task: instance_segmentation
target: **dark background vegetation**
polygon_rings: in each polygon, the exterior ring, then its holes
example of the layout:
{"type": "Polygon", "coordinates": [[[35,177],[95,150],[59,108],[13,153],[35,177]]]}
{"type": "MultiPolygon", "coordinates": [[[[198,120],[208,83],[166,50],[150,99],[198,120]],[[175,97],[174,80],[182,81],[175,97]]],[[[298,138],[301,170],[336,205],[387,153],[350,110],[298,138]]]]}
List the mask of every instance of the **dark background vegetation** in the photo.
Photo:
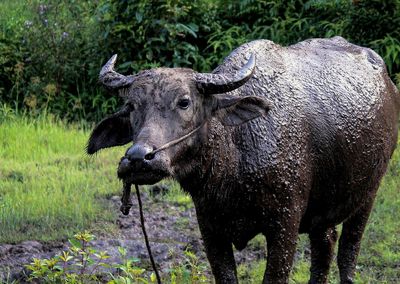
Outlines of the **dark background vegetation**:
{"type": "Polygon", "coordinates": [[[141,0],[130,1],[110,0],[86,1],[82,0],[46,1],[27,1],[23,11],[11,21],[12,4],[9,11],[4,11],[0,23],[0,103],[20,112],[35,114],[45,111],[69,120],[82,120],[95,121],[116,109],[119,98],[108,96],[97,83],[97,76],[101,67],[112,54],[119,53],[118,71],[122,73],[132,73],[142,69],[160,66],[175,67],[190,67],[198,71],[211,71],[236,47],[247,41],[264,38],[286,46],[311,37],[329,37],[340,35],[354,43],[372,48],[384,58],[394,82],[400,83],[400,0],[295,0],[265,1],[243,0],[238,1],[216,0],[165,0],[161,1],[141,0]]]}

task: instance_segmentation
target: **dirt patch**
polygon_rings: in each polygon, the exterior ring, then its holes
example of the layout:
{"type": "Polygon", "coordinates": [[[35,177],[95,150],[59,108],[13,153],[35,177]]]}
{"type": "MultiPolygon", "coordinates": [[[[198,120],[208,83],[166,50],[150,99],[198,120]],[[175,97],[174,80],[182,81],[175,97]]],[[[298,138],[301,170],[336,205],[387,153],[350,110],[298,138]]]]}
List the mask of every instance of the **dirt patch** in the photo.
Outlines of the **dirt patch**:
{"type": "MultiPolygon", "coordinates": [[[[146,191],[142,195],[147,230],[156,262],[160,269],[161,273],[166,273],[169,268],[183,260],[184,251],[188,249],[195,253],[201,260],[207,262],[193,206],[187,206],[164,201],[159,197],[150,197],[146,191]]],[[[111,258],[107,261],[114,262],[120,262],[118,247],[126,248],[128,257],[133,257],[141,259],[143,263],[149,263],[148,256],[141,229],[136,196],[132,196],[133,206],[128,216],[119,213],[120,201],[120,196],[112,196],[109,201],[115,209],[116,215],[115,219],[119,229],[116,234],[103,236],[91,242],[91,246],[100,251],[107,251],[111,258]]],[[[19,244],[0,244],[0,280],[12,280],[17,279],[21,281],[26,280],[26,272],[24,265],[30,263],[33,258],[49,258],[67,249],[69,243],[55,242],[48,243],[35,241],[26,241],[19,244]]],[[[236,252],[235,256],[238,263],[255,260],[263,257],[264,250],[252,247],[241,252],[236,252]]]]}

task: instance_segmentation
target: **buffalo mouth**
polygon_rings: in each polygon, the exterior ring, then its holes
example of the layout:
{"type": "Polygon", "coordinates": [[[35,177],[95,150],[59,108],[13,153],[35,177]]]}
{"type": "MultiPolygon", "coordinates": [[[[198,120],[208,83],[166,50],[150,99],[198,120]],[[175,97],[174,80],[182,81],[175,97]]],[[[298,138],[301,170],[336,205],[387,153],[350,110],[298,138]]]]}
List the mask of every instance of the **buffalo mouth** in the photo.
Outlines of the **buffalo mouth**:
{"type": "Polygon", "coordinates": [[[146,184],[151,185],[156,183],[169,176],[168,171],[163,166],[158,163],[158,165],[155,165],[148,163],[141,162],[140,164],[131,162],[123,156],[119,164],[118,171],[118,177],[122,180],[127,183],[142,185],[146,184]]]}

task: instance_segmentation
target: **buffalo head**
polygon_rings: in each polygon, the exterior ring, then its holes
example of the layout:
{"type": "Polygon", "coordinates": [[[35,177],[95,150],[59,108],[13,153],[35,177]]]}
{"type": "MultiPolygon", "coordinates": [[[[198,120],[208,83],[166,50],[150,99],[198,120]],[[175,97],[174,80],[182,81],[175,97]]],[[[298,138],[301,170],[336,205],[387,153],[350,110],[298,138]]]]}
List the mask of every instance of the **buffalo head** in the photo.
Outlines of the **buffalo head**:
{"type": "Polygon", "coordinates": [[[110,91],[116,91],[124,98],[125,102],[121,110],[100,122],[93,131],[88,142],[87,153],[92,154],[103,148],[133,143],[121,160],[118,171],[119,177],[132,183],[143,184],[153,184],[168,176],[175,176],[178,166],[193,156],[207,139],[208,121],[215,116],[223,125],[234,126],[255,118],[266,113],[269,105],[261,98],[256,96],[241,96],[234,91],[243,85],[251,78],[255,68],[255,58],[252,54],[245,64],[232,74],[220,73],[207,74],[197,73],[190,69],[176,68],[161,68],[142,71],[136,75],[124,76],[113,70],[117,56],[115,54],[104,66],[100,72],[99,81],[110,91]],[[180,143],[166,149],[153,154],[154,150],[169,142],[186,135],[198,127],[197,132],[180,143]]]}

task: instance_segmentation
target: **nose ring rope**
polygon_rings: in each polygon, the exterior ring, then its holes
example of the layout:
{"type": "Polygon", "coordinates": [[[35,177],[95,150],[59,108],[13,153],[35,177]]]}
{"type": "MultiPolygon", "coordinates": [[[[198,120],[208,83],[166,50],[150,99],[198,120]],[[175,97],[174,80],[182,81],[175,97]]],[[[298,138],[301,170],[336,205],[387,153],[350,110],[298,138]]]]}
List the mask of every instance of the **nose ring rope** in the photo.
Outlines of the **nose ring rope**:
{"type": "Polygon", "coordinates": [[[154,150],[148,154],[146,155],[152,156],[159,152],[168,148],[174,145],[179,143],[184,140],[188,138],[203,127],[205,123],[205,120],[201,125],[194,129],[190,132],[188,134],[184,135],[177,139],[171,141],[154,150]]]}
{"type": "MultiPolygon", "coordinates": [[[[141,226],[145,241],[146,246],[153,269],[155,273],[158,284],[162,284],[160,276],[153,257],[145,226],[145,223],[139,187],[136,183],[135,186],[136,194],[138,202],[141,226]]],[[[131,183],[124,181],[123,186],[123,194],[121,200],[122,204],[120,210],[124,215],[128,215],[131,207],[132,207],[131,196],[130,198],[131,190],[131,183]]],[[[184,140],[188,138],[203,127],[205,123],[205,120],[202,124],[187,134],[177,139],[171,141],[154,150],[146,155],[152,157],[157,153],[179,143],[184,140]]]]}

